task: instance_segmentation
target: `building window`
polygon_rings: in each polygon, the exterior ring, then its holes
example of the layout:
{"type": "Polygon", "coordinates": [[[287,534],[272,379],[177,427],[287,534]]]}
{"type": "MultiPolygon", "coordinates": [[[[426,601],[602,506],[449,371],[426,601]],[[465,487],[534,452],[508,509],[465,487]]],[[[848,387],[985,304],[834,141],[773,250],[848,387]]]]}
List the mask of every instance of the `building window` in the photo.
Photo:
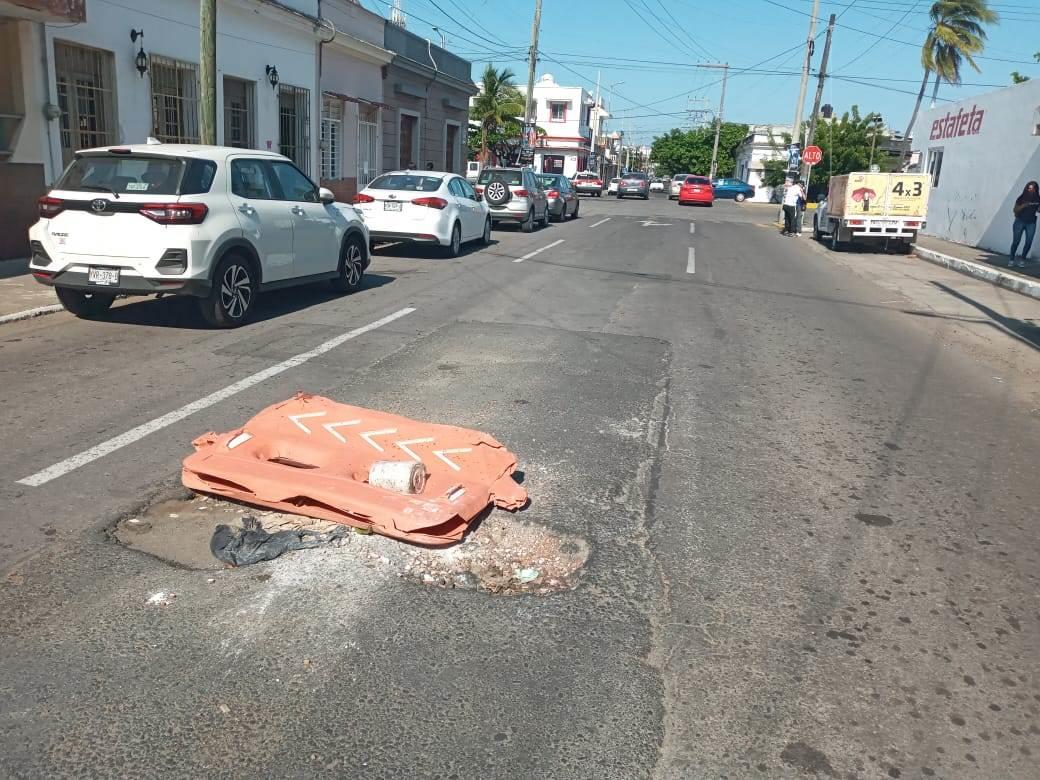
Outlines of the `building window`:
{"type": "Polygon", "coordinates": [[[224,145],[237,148],[255,148],[255,122],[254,97],[255,83],[246,80],[225,76],[223,80],[224,136],[224,145]]]}
{"type": "Polygon", "coordinates": [[[55,63],[57,94],[60,111],[60,138],[64,165],[71,162],[75,150],[117,143],[115,130],[117,126],[114,99],[113,54],[107,51],[55,42],[55,63]]]}
{"type": "Polygon", "coordinates": [[[421,128],[418,115],[406,113],[402,111],[399,118],[399,163],[401,169],[417,169],[419,165],[419,145],[421,128]]]}
{"type": "Polygon", "coordinates": [[[378,174],[379,149],[377,144],[378,136],[379,108],[375,106],[359,105],[359,114],[358,171],[357,176],[359,189],[368,185],[378,174]]]}
{"type": "Polygon", "coordinates": [[[550,114],[550,121],[555,122],[562,122],[566,121],[567,109],[567,102],[549,102],[550,114]]]}
{"type": "Polygon", "coordinates": [[[342,99],[324,95],[322,103],[321,133],[320,137],[321,149],[321,166],[320,175],[321,179],[333,180],[342,178],[343,132],[343,123],[344,107],[342,99]]]}
{"type": "Polygon", "coordinates": [[[200,139],[198,113],[198,86],[197,65],[157,55],[150,55],[149,60],[149,72],[151,87],[153,136],[165,143],[198,143],[200,139]]]}
{"type": "Polygon", "coordinates": [[[931,186],[936,187],[939,185],[941,170],[943,160],[944,148],[934,148],[929,151],[927,171],[931,178],[931,186]]]}
{"type": "Polygon", "coordinates": [[[556,155],[542,155],[542,172],[548,174],[562,174],[564,171],[564,157],[556,155]]]}
{"type": "Polygon", "coordinates": [[[460,125],[449,121],[445,125],[445,166],[444,170],[448,172],[457,172],[460,158],[459,140],[461,136],[460,129],[460,125]]]}
{"type": "Polygon", "coordinates": [[[279,149],[281,154],[289,158],[305,173],[309,173],[310,149],[309,129],[309,89],[285,85],[279,85],[279,149]]]}

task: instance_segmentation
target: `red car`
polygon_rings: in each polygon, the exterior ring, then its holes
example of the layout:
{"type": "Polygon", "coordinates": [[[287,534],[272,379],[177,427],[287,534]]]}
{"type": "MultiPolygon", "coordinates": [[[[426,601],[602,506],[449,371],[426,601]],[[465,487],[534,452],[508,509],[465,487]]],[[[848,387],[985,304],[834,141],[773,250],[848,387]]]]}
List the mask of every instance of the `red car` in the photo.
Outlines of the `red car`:
{"type": "Polygon", "coordinates": [[[695,204],[705,204],[709,207],[713,205],[714,195],[713,187],[710,179],[702,176],[688,176],[681,184],[678,196],[678,205],[695,204]]]}

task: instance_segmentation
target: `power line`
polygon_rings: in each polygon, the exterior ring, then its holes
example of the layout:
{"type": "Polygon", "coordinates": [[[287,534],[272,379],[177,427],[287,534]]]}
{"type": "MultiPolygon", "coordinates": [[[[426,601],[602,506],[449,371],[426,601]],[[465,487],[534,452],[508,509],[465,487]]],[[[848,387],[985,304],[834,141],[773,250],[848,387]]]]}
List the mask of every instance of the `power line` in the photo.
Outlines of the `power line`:
{"type": "MultiPolygon", "coordinates": [[[[876,47],[881,42],[882,38],[877,38],[858,55],[834,70],[840,71],[859,60],[876,47]]],[[[886,33],[886,35],[894,32],[912,11],[921,0],[917,0],[890,28],[886,33]]]]}
{"type": "MultiPolygon", "coordinates": [[[[675,24],[677,28],[684,29],[689,26],[679,22],[667,7],[662,0],[656,0],[657,3],[668,17],[675,24]]],[[[710,59],[717,59],[704,46],[691,36],[690,41],[710,59]]]]}

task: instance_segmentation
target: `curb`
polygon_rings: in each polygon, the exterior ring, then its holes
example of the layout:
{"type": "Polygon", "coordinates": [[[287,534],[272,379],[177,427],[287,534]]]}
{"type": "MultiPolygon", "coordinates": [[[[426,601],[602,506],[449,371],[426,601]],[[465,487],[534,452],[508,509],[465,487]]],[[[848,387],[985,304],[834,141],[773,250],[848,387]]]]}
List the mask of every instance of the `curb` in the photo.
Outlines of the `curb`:
{"type": "Polygon", "coordinates": [[[1040,300],[1040,280],[1035,280],[1020,276],[1007,273],[991,266],[958,258],[918,246],[914,244],[914,253],[919,257],[924,260],[990,283],[1032,298],[1040,300]]]}
{"type": "Polygon", "coordinates": [[[0,316],[0,324],[3,324],[25,320],[57,312],[64,310],[60,304],[55,304],[22,311],[0,316]]]}

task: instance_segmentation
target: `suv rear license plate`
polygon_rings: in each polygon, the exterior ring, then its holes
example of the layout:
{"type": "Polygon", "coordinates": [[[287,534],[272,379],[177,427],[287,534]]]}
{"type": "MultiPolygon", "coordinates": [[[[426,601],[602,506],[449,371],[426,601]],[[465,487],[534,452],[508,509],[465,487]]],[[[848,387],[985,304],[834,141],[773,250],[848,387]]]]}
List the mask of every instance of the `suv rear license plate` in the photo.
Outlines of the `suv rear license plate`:
{"type": "Polygon", "coordinates": [[[384,211],[402,211],[402,203],[398,202],[386,201],[384,203],[384,211]]]}
{"type": "Polygon", "coordinates": [[[120,272],[119,268],[106,268],[90,267],[88,270],[87,282],[92,285],[105,286],[116,286],[119,284],[120,272]]]}

